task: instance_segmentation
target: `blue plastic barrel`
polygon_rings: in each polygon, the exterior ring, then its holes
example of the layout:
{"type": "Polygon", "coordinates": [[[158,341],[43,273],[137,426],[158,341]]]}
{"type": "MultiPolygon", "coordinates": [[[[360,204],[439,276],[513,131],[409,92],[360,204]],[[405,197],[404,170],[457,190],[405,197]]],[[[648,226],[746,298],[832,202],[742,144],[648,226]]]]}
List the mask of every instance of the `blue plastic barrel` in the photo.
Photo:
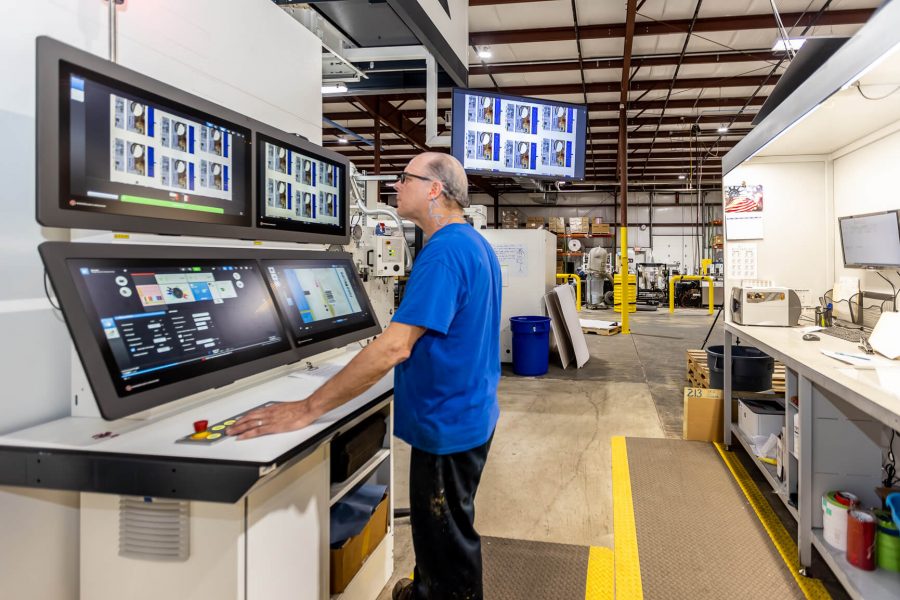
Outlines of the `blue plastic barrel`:
{"type": "Polygon", "coordinates": [[[548,370],[549,360],[549,344],[550,318],[542,316],[516,316],[510,318],[512,337],[512,348],[513,370],[516,374],[526,376],[536,376],[545,374],[548,370]]]}

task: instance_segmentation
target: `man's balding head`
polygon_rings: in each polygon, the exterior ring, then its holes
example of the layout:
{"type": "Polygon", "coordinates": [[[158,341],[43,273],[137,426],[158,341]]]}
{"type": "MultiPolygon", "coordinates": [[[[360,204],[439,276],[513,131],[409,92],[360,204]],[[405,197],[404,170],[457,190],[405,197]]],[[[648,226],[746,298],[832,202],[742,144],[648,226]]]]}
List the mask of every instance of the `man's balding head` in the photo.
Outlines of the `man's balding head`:
{"type": "Polygon", "coordinates": [[[427,175],[442,183],[444,195],[464,208],[469,207],[468,186],[468,181],[463,167],[458,160],[451,155],[444,153],[428,152],[417,157],[422,163],[427,175]]]}

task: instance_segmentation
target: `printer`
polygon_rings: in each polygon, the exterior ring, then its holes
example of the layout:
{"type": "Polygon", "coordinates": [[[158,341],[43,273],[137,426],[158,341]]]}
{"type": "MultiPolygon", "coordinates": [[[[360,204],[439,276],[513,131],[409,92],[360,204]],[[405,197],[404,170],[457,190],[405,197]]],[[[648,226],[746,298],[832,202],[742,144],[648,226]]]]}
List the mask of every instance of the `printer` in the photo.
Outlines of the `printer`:
{"type": "Polygon", "coordinates": [[[731,309],[733,322],[740,325],[779,326],[793,326],[798,324],[802,309],[800,298],[796,292],[788,288],[780,287],[733,287],[731,291],[731,309]]]}

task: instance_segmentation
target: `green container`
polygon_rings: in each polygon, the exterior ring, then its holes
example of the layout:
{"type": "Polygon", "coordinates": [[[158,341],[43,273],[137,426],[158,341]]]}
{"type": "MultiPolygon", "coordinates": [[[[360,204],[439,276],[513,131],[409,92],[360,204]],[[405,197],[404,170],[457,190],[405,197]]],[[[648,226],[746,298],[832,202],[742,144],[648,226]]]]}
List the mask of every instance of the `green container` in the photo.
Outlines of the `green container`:
{"type": "Polygon", "coordinates": [[[878,567],[893,572],[900,573],[900,532],[892,520],[891,514],[887,511],[878,510],[874,512],[878,521],[875,543],[876,547],[876,562],[878,567]]]}

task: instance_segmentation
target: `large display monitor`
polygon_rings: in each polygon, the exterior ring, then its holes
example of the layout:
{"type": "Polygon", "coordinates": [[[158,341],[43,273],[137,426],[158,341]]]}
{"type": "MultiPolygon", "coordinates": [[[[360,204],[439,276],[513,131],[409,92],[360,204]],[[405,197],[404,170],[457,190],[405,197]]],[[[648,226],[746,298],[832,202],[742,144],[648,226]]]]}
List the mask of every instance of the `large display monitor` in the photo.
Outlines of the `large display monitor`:
{"type": "Polygon", "coordinates": [[[296,346],[301,347],[363,330],[366,336],[377,334],[380,330],[373,311],[349,255],[331,255],[326,258],[271,260],[262,261],[265,273],[273,291],[281,313],[296,346]]]}
{"type": "Polygon", "coordinates": [[[839,222],[844,264],[845,268],[900,268],[900,211],[893,210],[877,213],[840,217],[839,222]]]}
{"type": "Polygon", "coordinates": [[[310,241],[343,242],[339,239],[346,234],[349,211],[348,196],[349,161],[343,156],[316,146],[296,136],[274,135],[258,132],[256,136],[257,192],[257,223],[259,227],[301,232],[309,235],[310,241]]]}
{"type": "Polygon", "coordinates": [[[452,153],[463,165],[468,173],[501,176],[521,176],[541,179],[564,180],[584,180],[587,123],[587,110],[585,106],[488,92],[480,90],[454,89],[452,97],[452,153]]]}
{"type": "Polygon", "coordinates": [[[241,248],[212,248],[123,245],[95,244],[48,242],[38,247],[102,416],[113,420],[231,382],[380,332],[348,254],[241,248]],[[283,306],[284,298],[278,295],[278,305],[270,287],[273,272],[284,274],[284,281],[307,280],[308,274],[290,271],[312,268],[312,280],[321,283],[322,305],[311,298],[307,302],[316,312],[318,326],[303,338],[283,306]],[[353,302],[335,297],[335,281],[354,297],[353,302]],[[320,310],[332,310],[336,317],[328,320],[320,310]],[[315,269],[332,269],[331,277],[315,269]]]}

